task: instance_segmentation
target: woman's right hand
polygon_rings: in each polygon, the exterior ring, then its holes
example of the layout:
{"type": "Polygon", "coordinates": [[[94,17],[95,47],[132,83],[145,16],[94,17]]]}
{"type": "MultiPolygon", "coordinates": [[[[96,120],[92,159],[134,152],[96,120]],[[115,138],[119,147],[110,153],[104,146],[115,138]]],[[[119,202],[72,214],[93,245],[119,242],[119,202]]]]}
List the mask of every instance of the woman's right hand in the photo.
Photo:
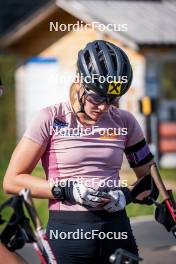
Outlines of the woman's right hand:
{"type": "Polygon", "coordinates": [[[104,205],[107,201],[107,200],[102,197],[99,197],[99,192],[93,188],[87,187],[82,183],[75,181],[68,180],[64,188],[65,190],[65,196],[66,200],[71,202],[72,203],[77,203],[82,205],[86,205],[92,207],[99,207],[104,205]]]}

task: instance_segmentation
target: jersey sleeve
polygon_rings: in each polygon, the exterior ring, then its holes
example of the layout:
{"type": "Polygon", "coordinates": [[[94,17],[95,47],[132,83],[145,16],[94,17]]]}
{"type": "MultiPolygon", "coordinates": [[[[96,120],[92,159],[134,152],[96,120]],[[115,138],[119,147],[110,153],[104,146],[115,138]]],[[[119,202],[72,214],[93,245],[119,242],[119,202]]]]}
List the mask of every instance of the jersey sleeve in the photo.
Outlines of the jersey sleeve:
{"type": "Polygon", "coordinates": [[[142,130],[138,122],[135,118],[131,113],[128,113],[128,116],[126,120],[127,122],[127,129],[128,133],[127,138],[125,149],[125,153],[128,161],[131,168],[134,168],[139,167],[149,162],[153,159],[153,155],[150,151],[149,147],[144,137],[143,131],[142,130]]]}
{"type": "Polygon", "coordinates": [[[48,108],[43,108],[45,109],[40,110],[33,119],[31,123],[28,127],[23,136],[32,140],[38,143],[38,144],[46,146],[47,145],[50,138],[51,117],[51,114],[48,108]]]}
{"type": "Polygon", "coordinates": [[[127,116],[126,124],[128,133],[127,135],[126,148],[130,146],[132,146],[134,145],[143,139],[144,139],[144,134],[141,128],[141,127],[136,119],[131,113],[127,112],[128,113],[127,116]]]}

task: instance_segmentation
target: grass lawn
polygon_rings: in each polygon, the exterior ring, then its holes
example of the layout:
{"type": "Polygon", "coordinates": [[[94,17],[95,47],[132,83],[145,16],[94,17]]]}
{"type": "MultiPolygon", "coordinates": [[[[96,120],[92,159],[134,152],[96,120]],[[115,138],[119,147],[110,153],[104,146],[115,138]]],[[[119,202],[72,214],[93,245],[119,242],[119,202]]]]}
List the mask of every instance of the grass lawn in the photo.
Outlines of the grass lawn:
{"type": "Polygon", "coordinates": [[[175,181],[176,184],[176,169],[162,169],[160,170],[162,178],[165,180],[175,181]]]}
{"type": "MultiPolygon", "coordinates": [[[[127,212],[130,217],[146,215],[149,215],[153,214],[154,210],[154,206],[141,205],[135,204],[131,204],[127,206],[127,212]]],[[[48,201],[44,199],[34,199],[34,202],[37,208],[37,210],[41,218],[44,225],[45,227],[47,222],[48,216],[48,211],[47,207],[48,205],[48,201]]],[[[176,182],[176,169],[170,169],[172,170],[167,169],[161,170],[163,169],[160,170],[162,177],[166,180],[171,180],[176,182]]],[[[2,190],[2,175],[4,175],[6,167],[4,166],[5,167],[1,167],[0,178],[0,189],[1,187],[0,194],[0,203],[1,203],[10,196],[5,195],[2,190]]],[[[44,177],[44,173],[42,168],[40,167],[42,166],[37,166],[35,170],[34,170],[32,174],[37,176],[40,177],[44,177]]]]}

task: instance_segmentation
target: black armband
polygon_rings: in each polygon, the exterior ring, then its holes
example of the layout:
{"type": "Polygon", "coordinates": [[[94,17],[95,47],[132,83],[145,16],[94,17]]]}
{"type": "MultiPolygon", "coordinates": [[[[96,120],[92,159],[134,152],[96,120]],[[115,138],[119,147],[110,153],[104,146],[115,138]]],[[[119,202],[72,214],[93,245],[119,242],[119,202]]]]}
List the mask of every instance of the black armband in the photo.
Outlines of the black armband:
{"type": "Polygon", "coordinates": [[[147,163],[153,159],[153,154],[151,153],[147,143],[145,139],[142,140],[136,144],[132,146],[125,148],[125,152],[126,156],[131,168],[133,168],[141,166],[147,163]]]}

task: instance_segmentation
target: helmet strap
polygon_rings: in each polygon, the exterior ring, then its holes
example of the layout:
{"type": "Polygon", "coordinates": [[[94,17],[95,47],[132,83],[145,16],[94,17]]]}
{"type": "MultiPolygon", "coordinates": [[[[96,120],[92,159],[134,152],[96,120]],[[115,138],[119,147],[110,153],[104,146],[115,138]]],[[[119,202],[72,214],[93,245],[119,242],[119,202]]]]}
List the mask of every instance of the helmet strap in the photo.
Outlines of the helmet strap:
{"type": "Polygon", "coordinates": [[[85,124],[90,125],[94,125],[95,121],[91,120],[91,118],[86,114],[84,109],[85,97],[85,92],[82,92],[84,93],[80,96],[79,92],[78,94],[77,92],[77,99],[79,100],[77,100],[79,104],[80,108],[79,106],[79,110],[76,110],[75,106],[74,108],[73,106],[73,110],[78,119],[84,119],[85,123],[85,124]]]}
{"type": "Polygon", "coordinates": [[[79,91],[78,93],[77,91],[77,96],[80,107],[80,110],[77,111],[76,114],[79,113],[85,113],[84,107],[85,99],[85,90],[81,96],[80,95],[79,91]]]}

